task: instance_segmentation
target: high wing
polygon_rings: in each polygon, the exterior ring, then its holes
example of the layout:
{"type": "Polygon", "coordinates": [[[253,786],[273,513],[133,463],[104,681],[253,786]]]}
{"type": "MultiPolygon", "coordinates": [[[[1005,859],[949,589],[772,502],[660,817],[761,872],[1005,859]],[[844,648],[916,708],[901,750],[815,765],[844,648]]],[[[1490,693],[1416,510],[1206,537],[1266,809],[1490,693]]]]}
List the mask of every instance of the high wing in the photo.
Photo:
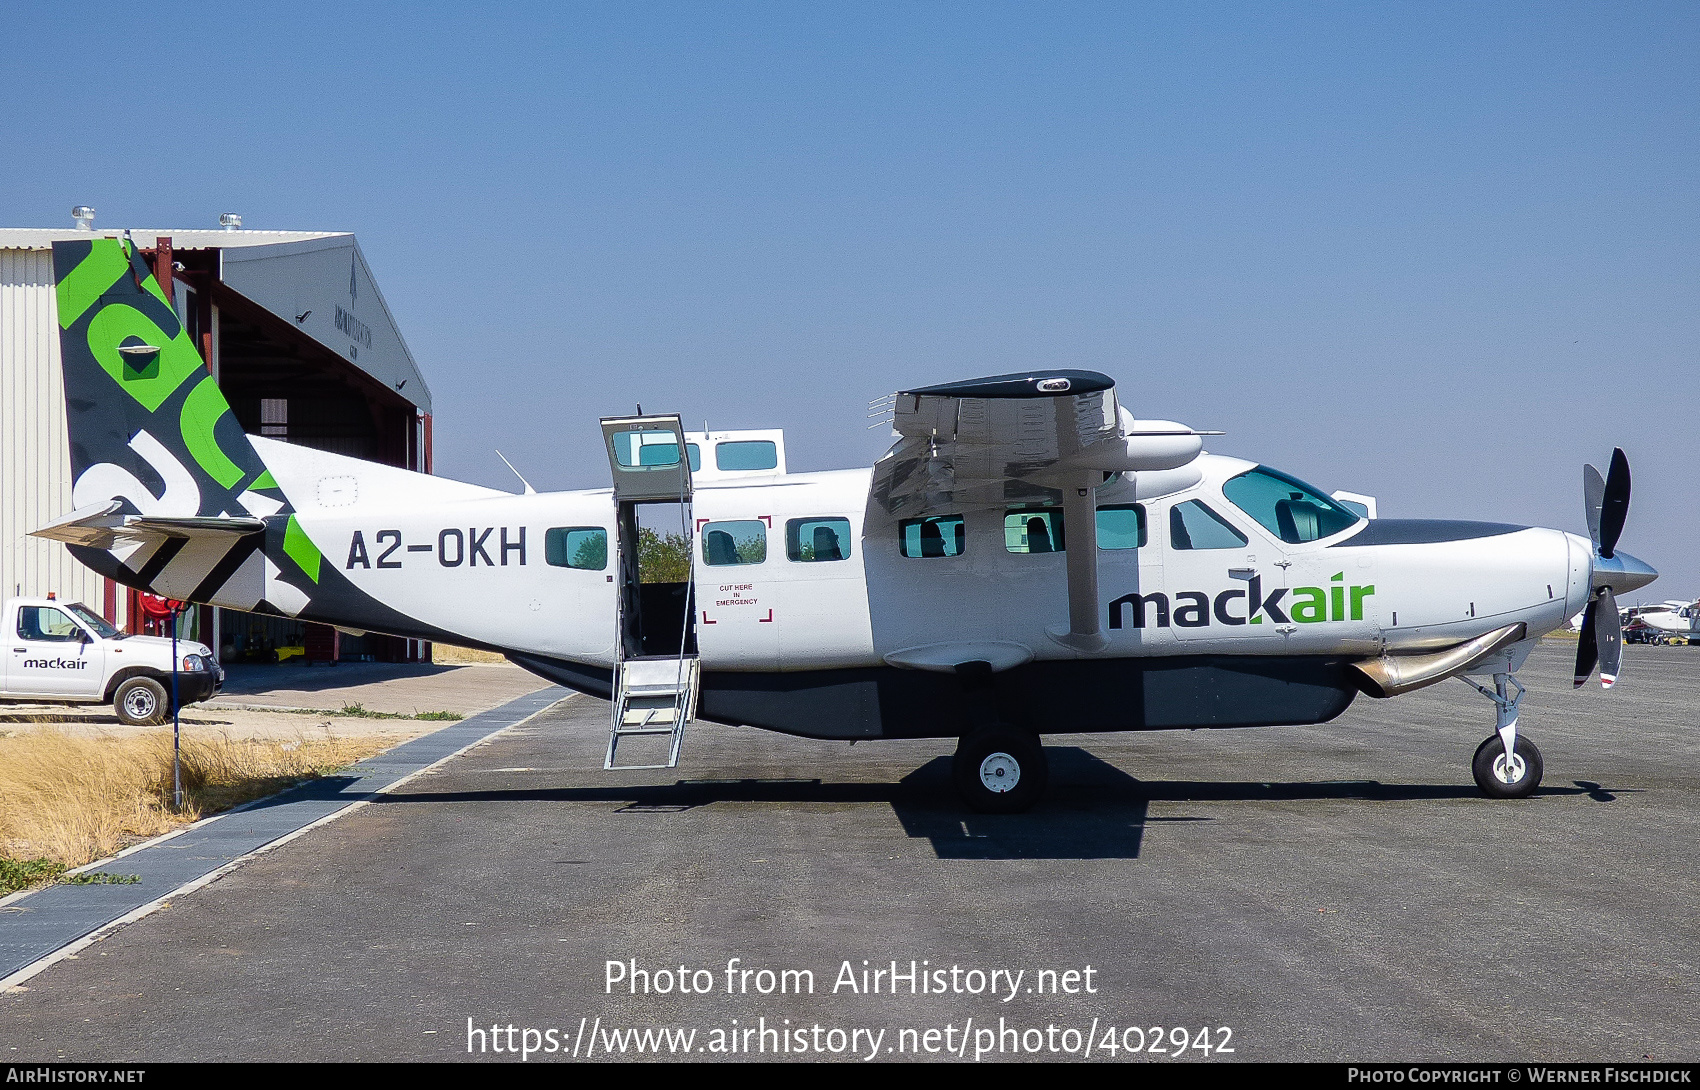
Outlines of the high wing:
{"type": "MultiPolygon", "coordinates": [[[[1194,460],[1202,450],[1202,433],[1169,421],[1139,422],[1117,404],[1113,380],[1098,372],[1074,370],[994,376],[903,391],[894,395],[892,425],[899,441],[875,464],[868,501],[869,525],[973,508],[1030,503],[1057,503],[1063,508],[1065,526],[1092,527],[1095,521],[1094,491],[1109,474],[1174,471],[1194,460]]],[[[1086,652],[1101,650],[1105,643],[1098,617],[1096,553],[1090,533],[1075,539],[1084,543],[1067,553],[1070,626],[1050,633],[1061,644],[1086,652]]]]}
{"type": "Polygon", "coordinates": [[[1189,463],[1201,452],[1201,433],[1170,421],[1137,421],[1118,406],[1112,379],[1095,371],[1061,371],[989,377],[898,392],[894,398],[892,427],[900,439],[875,465],[869,502],[890,517],[915,517],[947,508],[1008,503],[1056,501],[1060,491],[1082,475],[1122,472],[1171,470],[1189,463]]]}

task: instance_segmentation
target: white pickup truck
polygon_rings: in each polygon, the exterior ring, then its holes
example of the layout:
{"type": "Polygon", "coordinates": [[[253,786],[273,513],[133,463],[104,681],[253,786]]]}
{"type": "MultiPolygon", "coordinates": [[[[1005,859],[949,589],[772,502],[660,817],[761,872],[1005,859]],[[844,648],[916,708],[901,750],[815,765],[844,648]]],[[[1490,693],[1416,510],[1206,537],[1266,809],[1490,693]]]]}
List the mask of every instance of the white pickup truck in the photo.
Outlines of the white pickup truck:
{"type": "MultiPolygon", "coordinates": [[[[169,638],[131,635],[121,632],[85,605],[46,598],[19,597],[7,600],[0,615],[4,640],[3,672],[0,676],[0,703],[111,703],[120,721],[133,726],[158,724],[171,719],[172,642],[169,638]]],[[[225,673],[206,645],[181,639],[176,642],[179,657],[178,698],[181,706],[206,699],[221,689],[225,673]]]]}

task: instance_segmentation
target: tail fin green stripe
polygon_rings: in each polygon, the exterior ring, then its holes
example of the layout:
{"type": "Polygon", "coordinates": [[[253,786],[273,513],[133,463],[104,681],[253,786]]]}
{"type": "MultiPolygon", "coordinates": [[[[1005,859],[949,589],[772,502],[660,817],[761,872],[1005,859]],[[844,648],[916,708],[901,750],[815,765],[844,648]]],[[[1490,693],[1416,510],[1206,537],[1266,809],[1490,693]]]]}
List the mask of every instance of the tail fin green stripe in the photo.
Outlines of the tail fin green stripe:
{"type": "Polygon", "coordinates": [[[245,477],[245,473],[217,444],[215,431],[218,421],[231,410],[212,376],[206,375],[190,392],[183,403],[180,425],[185,446],[202,468],[225,488],[232,488],[245,477]]]}
{"type": "Polygon", "coordinates": [[[319,583],[322,554],[303,529],[295,515],[291,514],[287,521],[283,545],[284,552],[293,559],[314,583],[319,583]]]}
{"type": "Polygon", "coordinates": [[[94,245],[84,259],[57,283],[56,288],[59,322],[62,328],[69,329],[129,268],[128,261],[119,245],[94,245]]]}
{"type": "Polygon", "coordinates": [[[88,344],[97,362],[122,388],[150,412],[156,411],[189,376],[203,369],[202,360],[187,335],[179,329],[175,337],[170,336],[150,317],[127,305],[112,302],[92,318],[88,330],[88,344]],[[157,355],[134,355],[119,351],[126,341],[133,341],[159,349],[157,355]]]}

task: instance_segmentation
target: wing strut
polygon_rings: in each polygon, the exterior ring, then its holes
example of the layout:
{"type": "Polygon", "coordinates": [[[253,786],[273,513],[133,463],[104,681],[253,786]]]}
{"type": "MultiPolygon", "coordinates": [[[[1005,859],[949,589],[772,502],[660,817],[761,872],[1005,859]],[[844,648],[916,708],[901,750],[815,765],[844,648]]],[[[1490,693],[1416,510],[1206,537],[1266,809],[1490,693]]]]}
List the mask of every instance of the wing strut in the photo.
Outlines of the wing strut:
{"type": "Polygon", "coordinates": [[[1099,614],[1096,527],[1096,504],[1094,486],[1104,477],[1100,471],[1080,474],[1064,488],[1062,501],[1065,532],[1068,537],[1066,552],[1069,626],[1052,626],[1046,630],[1053,640],[1078,651],[1093,652],[1102,650],[1107,644],[1099,614]]]}

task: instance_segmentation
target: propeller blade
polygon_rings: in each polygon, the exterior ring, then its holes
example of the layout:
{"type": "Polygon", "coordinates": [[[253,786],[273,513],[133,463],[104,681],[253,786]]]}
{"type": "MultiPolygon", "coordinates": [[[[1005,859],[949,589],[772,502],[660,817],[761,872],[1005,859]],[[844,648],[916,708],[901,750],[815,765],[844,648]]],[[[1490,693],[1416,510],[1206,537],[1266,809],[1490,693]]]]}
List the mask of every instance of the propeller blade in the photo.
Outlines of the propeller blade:
{"type": "Polygon", "coordinates": [[[1583,475],[1584,499],[1587,524],[1595,553],[1600,552],[1601,534],[1601,513],[1605,490],[1605,480],[1597,469],[1590,464],[1585,464],[1583,475]]]}
{"type": "Polygon", "coordinates": [[[1620,617],[1612,590],[1608,587],[1602,589],[1594,604],[1593,611],[1599,615],[1595,625],[1595,635],[1598,647],[1601,686],[1608,689],[1615,685],[1621,665],[1623,643],[1620,617]]]}
{"type": "Polygon", "coordinates": [[[1585,685],[1591,675],[1598,660],[1598,649],[1596,639],[1596,613],[1593,602],[1584,612],[1579,637],[1574,679],[1574,687],[1578,689],[1585,685]]]}
{"type": "Polygon", "coordinates": [[[1615,448],[1605,483],[1600,513],[1600,535],[1598,546],[1600,555],[1605,558],[1611,558],[1625,522],[1630,498],[1631,487],[1630,474],[1627,459],[1621,448],[1615,448]]]}

